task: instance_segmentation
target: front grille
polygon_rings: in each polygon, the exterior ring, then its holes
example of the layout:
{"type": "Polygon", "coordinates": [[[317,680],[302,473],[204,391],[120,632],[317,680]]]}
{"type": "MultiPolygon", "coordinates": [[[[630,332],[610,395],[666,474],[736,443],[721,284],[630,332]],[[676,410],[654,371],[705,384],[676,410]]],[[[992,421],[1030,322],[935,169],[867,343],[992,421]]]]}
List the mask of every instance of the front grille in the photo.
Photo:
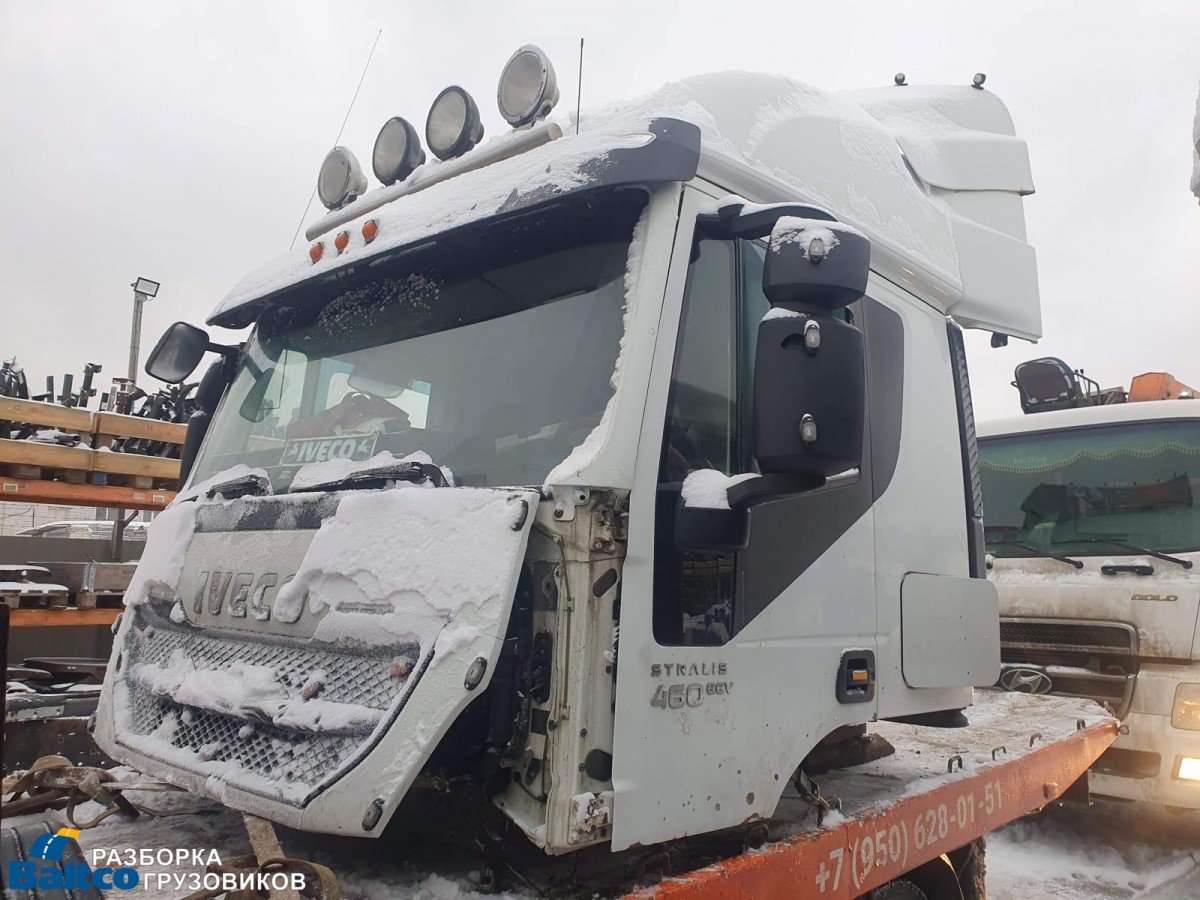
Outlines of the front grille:
{"type": "Polygon", "coordinates": [[[366,752],[373,743],[373,733],[386,727],[410,681],[418,676],[419,645],[410,643],[373,654],[320,650],[261,633],[244,636],[203,634],[187,626],[177,626],[147,605],[133,608],[133,628],[116,673],[127,699],[118,737],[124,745],[190,771],[216,775],[235,787],[300,806],[333,781],[355,756],[366,752]],[[325,702],[363,705],[382,714],[380,724],[349,732],[327,733],[299,730],[184,705],[153,691],[136,677],[138,665],[165,666],[178,650],[198,669],[221,671],[236,663],[272,668],[281,689],[295,696],[315,670],[324,670],[319,697],[325,702]],[[404,677],[397,676],[396,660],[403,659],[404,677]]]}
{"type": "Polygon", "coordinates": [[[1104,774],[1135,778],[1153,778],[1158,776],[1161,766],[1161,757],[1158,753],[1120,748],[1108,748],[1093,765],[1092,770],[1100,774],[1104,774]]]}
{"type": "MultiPolygon", "coordinates": [[[[131,691],[132,707],[131,730],[138,735],[151,735],[167,722],[166,732],[172,732],[171,745],[195,753],[199,761],[230,762],[244,772],[289,785],[315,786],[344,762],[363,741],[363,735],[317,735],[287,731],[272,725],[252,723],[233,717],[196,709],[184,709],[167,699],[153,695],[143,687],[134,686],[131,691]]],[[[288,799],[295,799],[308,791],[288,791],[288,799]]],[[[228,780],[237,784],[236,777],[228,780]]]]}
{"type": "Polygon", "coordinates": [[[1127,625],[1095,623],[1077,623],[1056,621],[1010,620],[1001,620],[1001,643],[1013,645],[1027,645],[1051,647],[1062,650],[1076,649],[1133,652],[1136,633],[1127,625]]]}
{"type": "MultiPolygon", "coordinates": [[[[1005,671],[1039,672],[1048,677],[1053,694],[1091,699],[1108,707],[1120,718],[1126,715],[1132,701],[1134,682],[1139,666],[1137,632],[1133,627],[1122,623],[1016,618],[1004,618],[1000,623],[1002,663],[1005,671]]],[[[1032,681],[1018,675],[1012,682],[1027,685],[1032,681]]],[[[999,685],[1004,686],[1005,678],[1003,674],[999,685]]]]}

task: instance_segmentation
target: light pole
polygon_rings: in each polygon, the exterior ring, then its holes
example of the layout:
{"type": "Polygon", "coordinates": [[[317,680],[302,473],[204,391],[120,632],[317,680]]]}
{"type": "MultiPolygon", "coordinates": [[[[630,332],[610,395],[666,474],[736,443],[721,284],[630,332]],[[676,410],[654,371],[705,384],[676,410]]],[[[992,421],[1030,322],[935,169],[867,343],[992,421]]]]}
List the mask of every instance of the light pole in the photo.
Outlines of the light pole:
{"type": "Polygon", "coordinates": [[[136,383],[137,376],[142,318],[142,307],[145,302],[155,297],[160,287],[160,283],[139,276],[131,286],[134,290],[134,303],[128,372],[128,378],[131,384],[136,383]]]}

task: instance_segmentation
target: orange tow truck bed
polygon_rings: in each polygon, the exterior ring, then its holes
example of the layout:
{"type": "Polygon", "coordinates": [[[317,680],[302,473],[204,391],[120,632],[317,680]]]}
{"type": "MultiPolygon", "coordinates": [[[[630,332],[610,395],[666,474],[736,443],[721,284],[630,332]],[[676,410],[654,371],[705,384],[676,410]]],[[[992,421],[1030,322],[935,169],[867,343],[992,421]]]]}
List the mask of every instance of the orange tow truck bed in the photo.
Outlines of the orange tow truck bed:
{"type": "Polygon", "coordinates": [[[820,781],[822,797],[841,802],[838,810],[828,812],[818,828],[813,807],[792,790],[785,794],[775,818],[794,822],[793,833],[765,846],[628,895],[639,900],[721,900],[795,897],[848,898],[861,896],[1059,798],[1116,738],[1118,722],[1089,700],[979,691],[975,706],[966,711],[970,725],[960,729],[937,729],[885,722],[871,728],[895,745],[896,754],[872,763],[826,774],[820,781]]]}

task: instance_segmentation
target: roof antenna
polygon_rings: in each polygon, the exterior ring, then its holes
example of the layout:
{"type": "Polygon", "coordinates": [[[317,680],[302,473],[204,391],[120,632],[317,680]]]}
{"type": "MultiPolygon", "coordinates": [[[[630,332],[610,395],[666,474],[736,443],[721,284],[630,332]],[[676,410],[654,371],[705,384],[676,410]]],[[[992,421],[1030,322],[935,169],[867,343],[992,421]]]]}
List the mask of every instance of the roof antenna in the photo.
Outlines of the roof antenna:
{"type": "MultiPolygon", "coordinates": [[[[364,80],[383,29],[379,29],[368,56],[360,79],[351,100],[342,124],[335,139],[334,143],[335,147],[339,142],[364,80]]],[[[307,202],[288,249],[292,249],[303,225],[312,201],[318,191],[315,184],[307,202]]]]}
{"type": "Polygon", "coordinates": [[[576,130],[577,135],[579,134],[580,124],[580,109],[581,101],[584,39],[581,37],[580,42],[579,65],[579,70],[577,92],[576,130]]]}

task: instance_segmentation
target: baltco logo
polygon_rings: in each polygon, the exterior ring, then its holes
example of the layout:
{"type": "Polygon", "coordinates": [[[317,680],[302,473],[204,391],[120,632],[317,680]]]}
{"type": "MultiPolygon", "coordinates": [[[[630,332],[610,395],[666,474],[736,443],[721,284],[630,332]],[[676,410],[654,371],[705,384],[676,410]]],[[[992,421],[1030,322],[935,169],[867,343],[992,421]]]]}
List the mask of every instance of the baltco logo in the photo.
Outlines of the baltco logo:
{"type": "Polygon", "coordinates": [[[135,888],[141,879],[137,870],[129,867],[102,867],[93,871],[82,859],[76,840],[80,832],[76,829],[60,828],[56,834],[42,834],[31,845],[27,860],[10,860],[7,873],[8,887],[15,890],[72,891],[93,888],[102,890],[121,889],[126,890],[135,888]],[[63,861],[64,857],[73,845],[79,861],[63,861]],[[46,861],[60,865],[45,865],[46,861]]]}

